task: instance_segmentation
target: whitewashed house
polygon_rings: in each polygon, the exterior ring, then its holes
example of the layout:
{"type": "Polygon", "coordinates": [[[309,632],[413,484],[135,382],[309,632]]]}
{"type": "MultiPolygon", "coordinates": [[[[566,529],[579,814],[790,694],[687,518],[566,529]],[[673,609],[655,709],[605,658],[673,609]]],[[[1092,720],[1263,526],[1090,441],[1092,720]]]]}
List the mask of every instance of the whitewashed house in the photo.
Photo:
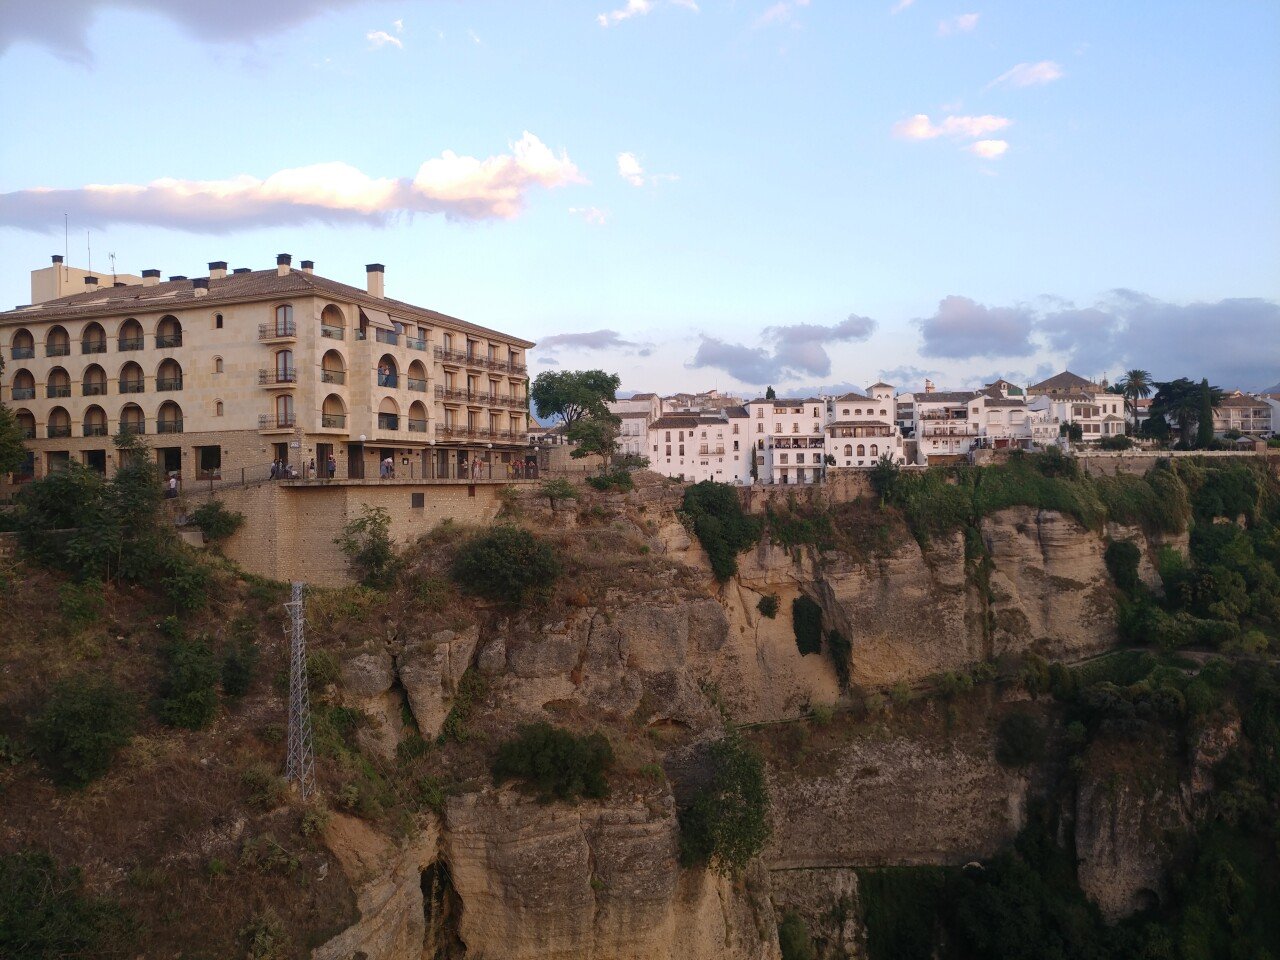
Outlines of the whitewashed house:
{"type": "Polygon", "coordinates": [[[1104,438],[1125,434],[1125,418],[1124,399],[1121,395],[1108,392],[1102,387],[1068,371],[1065,371],[1028,388],[1030,408],[1048,417],[1057,419],[1060,424],[1078,424],[1081,430],[1081,442],[1096,442],[1104,438]]]}
{"type": "Polygon", "coordinates": [[[757,481],[766,484],[804,484],[820,482],[824,476],[826,400],[811,398],[754,399],[747,404],[749,436],[754,453],[757,481]]]}
{"type": "Polygon", "coordinates": [[[901,465],[905,462],[902,433],[898,425],[897,403],[892,385],[878,383],[869,388],[868,394],[849,393],[827,401],[828,419],[825,429],[826,436],[825,451],[828,463],[841,468],[871,468],[884,455],[901,465]]]}
{"type": "Polygon", "coordinates": [[[646,450],[651,469],[664,475],[692,482],[707,480],[731,484],[750,483],[751,445],[746,431],[747,421],[746,410],[740,406],[715,413],[666,413],[648,426],[646,450]]]}

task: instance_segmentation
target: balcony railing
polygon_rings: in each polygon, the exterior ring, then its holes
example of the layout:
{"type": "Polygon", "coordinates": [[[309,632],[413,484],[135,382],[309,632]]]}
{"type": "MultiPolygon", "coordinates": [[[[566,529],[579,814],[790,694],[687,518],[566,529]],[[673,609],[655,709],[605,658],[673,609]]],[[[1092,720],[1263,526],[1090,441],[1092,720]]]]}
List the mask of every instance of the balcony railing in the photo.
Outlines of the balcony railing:
{"type": "Polygon", "coordinates": [[[121,337],[118,342],[118,347],[119,351],[134,351],[144,349],[145,343],[143,337],[127,338],[121,337]]]}
{"type": "Polygon", "coordinates": [[[380,414],[378,416],[378,426],[379,430],[395,431],[400,429],[399,424],[399,416],[394,414],[380,414]]]}
{"type": "Polygon", "coordinates": [[[977,436],[979,427],[975,424],[965,424],[961,423],[952,426],[932,425],[921,427],[921,438],[956,437],[977,436]]]}
{"type": "Polygon", "coordinates": [[[956,421],[964,423],[968,421],[967,413],[964,413],[960,416],[952,416],[943,412],[927,412],[920,415],[919,419],[923,421],[956,421]]]}
{"type": "Polygon", "coordinates": [[[438,438],[445,439],[504,441],[518,440],[522,441],[527,437],[523,432],[504,430],[492,430],[445,424],[436,424],[435,433],[438,438]]]}
{"type": "Polygon", "coordinates": [[[177,377],[157,378],[156,385],[157,391],[178,391],[183,389],[183,377],[177,377]]]}
{"type": "Polygon", "coordinates": [[[345,385],[346,381],[345,371],[321,369],[321,382],[340,385],[345,385]]]}
{"type": "Polygon", "coordinates": [[[135,380],[121,380],[119,383],[119,390],[120,394],[139,393],[145,392],[145,382],[142,378],[135,380]]]}
{"type": "Polygon", "coordinates": [[[97,424],[85,424],[83,428],[83,435],[87,437],[107,436],[107,425],[103,423],[97,424]]]}
{"type": "Polygon", "coordinates": [[[82,354],[98,354],[107,352],[107,345],[105,340],[99,341],[82,341],[82,354]]]}
{"type": "Polygon", "coordinates": [[[26,359],[33,359],[35,355],[35,351],[33,346],[28,346],[24,347],[12,347],[11,354],[13,360],[26,359]]]}
{"type": "Polygon", "coordinates": [[[60,356],[68,356],[70,353],[70,343],[54,343],[52,344],[47,344],[45,350],[45,355],[49,357],[60,356]]]}
{"type": "Polygon", "coordinates": [[[321,324],[321,336],[327,338],[341,340],[345,339],[345,328],[326,324],[321,324]]]}
{"type": "Polygon", "coordinates": [[[85,382],[82,386],[82,391],[84,396],[107,395],[107,385],[105,381],[103,382],[85,382]]]}
{"type": "Polygon", "coordinates": [[[121,421],[121,431],[137,435],[146,434],[146,424],[144,420],[136,420],[132,421],[121,421]]]}
{"type": "Polygon", "coordinates": [[[258,334],[259,341],[292,338],[296,338],[296,322],[291,320],[259,325],[258,334]]]}
{"type": "Polygon", "coordinates": [[[156,344],[157,348],[172,348],[182,346],[182,332],[162,334],[156,335],[156,344]]]}
{"type": "Polygon", "coordinates": [[[322,427],[329,429],[345,429],[347,421],[346,414],[322,414],[322,427]]]}
{"type": "Polygon", "coordinates": [[[70,424],[60,425],[49,424],[47,428],[47,436],[50,438],[62,438],[71,436],[71,428],[70,424]]]}
{"type": "Polygon", "coordinates": [[[434,355],[436,359],[446,363],[457,364],[463,364],[468,362],[471,358],[467,353],[438,346],[434,348],[434,355]]]}
{"type": "Polygon", "coordinates": [[[23,439],[35,439],[36,435],[36,430],[33,424],[29,426],[19,426],[20,433],[23,439]]]}
{"type": "Polygon", "coordinates": [[[258,379],[259,385],[288,385],[297,383],[297,376],[295,367],[284,369],[260,369],[258,379]]]}
{"type": "Polygon", "coordinates": [[[172,419],[162,419],[157,421],[157,432],[163,434],[183,433],[183,421],[180,417],[172,419]]]}
{"type": "Polygon", "coordinates": [[[398,375],[394,374],[384,374],[380,373],[378,376],[378,384],[380,387],[393,388],[398,388],[398,375]]]}
{"type": "Polygon", "coordinates": [[[427,388],[427,380],[409,377],[407,380],[407,386],[410,391],[422,392],[426,392],[427,388]]]}
{"type": "Polygon", "coordinates": [[[417,420],[413,419],[408,419],[408,432],[423,433],[427,432],[428,421],[424,419],[417,420]]]}
{"type": "Polygon", "coordinates": [[[292,413],[288,414],[264,414],[259,416],[259,430],[290,429],[296,427],[296,416],[292,413]]]}
{"type": "Polygon", "coordinates": [[[60,385],[49,384],[46,389],[46,394],[47,398],[67,398],[71,397],[71,388],[70,384],[60,385]]]}
{"type": "Polygon", "coordinates": [[[427,341],[423,339],[406,338],[405,345],[410,349],[424,351],[427,349],[427,341]]]}
{"type": "Polygon", "coordinates": [[[12,398],[15,400],[27,400],[35,398],[36,392],[34,387],[14,387],[12,390],[12,398]]]}
{"type": "Polygon", "coordinates": [[[390,345],[398,345],[399,341],[399,334],[392,331],[385,330],[381,328],[375,328],[375,338],[378,342],[390,345]]]}

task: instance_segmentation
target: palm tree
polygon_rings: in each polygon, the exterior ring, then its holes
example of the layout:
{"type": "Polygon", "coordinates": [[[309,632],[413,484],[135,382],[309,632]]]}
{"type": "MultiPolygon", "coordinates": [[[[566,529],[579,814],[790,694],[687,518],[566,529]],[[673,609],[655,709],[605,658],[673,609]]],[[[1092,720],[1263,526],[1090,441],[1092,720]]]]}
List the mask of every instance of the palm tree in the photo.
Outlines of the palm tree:
{"type": "Polygon", "coordinates": [[[1137,433],[1137,400],[1149,397],[1153,391],[1153,385],[1150,372],[1142,369],[1136,368],[1125,372],[1116,385],[1124,397],[1126,410],[1133,419],[1133,432],[1137,433]]]}

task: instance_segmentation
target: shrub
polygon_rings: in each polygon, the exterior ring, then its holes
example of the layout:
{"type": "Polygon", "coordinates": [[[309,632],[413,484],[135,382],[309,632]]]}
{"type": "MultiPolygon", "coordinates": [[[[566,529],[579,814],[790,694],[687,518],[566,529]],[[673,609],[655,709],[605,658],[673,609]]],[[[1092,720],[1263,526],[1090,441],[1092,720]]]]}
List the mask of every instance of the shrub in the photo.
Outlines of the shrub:
{"type": "Polygon", "coordinates": [[[616,457],[613,462],[613,467],[618,470],[647,469],[650,465],[650,459],[646,456],[638,454],[624,454],[616,457]]]}
{"type": "Polygon", "coordinates": [[[1008,715],[1000,723],[997,730],[996,758],[1004,766],[1014,768],[1024,767],[1040,759],[1043,755],[1046,737],[1044,728],[1038,719],[1030,714],[1018,712],[1008,715]]]}
{"type": "Polygon", "coordinates": [[[592,475],[585,478],[586,482],[594,488],[601,491],[616,490],[620,492],[627,492],[634,489],[634,483],[629,471],[624,469],[615,469],[599,475],[592,475]]]}
{"type": "Polygon", "coordinates": [[[220,671],[212,651],[204,641],[198,641],[172,643],[165,652],[166,670],[160,686],[156,706],[157,717],[166,725],[191,729],[200,729],[210,721],[216,713],[218,702],[215,686],[218,682],[220,671]]]}
{"type": "Polygon", "coordinates": [[[1138,571],[1141,554],[1139,547],[1130,540],[1109,542],[1104,557],[1106,565],[1117,587],[1127,594],[1134,595],[1140,584],[1138,571]]]}
{"type": "Polygon", "coordinates": [[[312,650],[307,653],[306,662],[308,689],[315,691],[322,690],[330,685],[337,684],[341,678],[341,665],[338,658],[332,651],[324,650],[312,650]]]}
{"type": "Polygon", "coordinates": [[[193,511],[189,516],[188,520],[200,529],[207,542],[219,542],[226,539],[236,532],[243,524],[245,519],[242,513],[226,509],[220,500],[211,500],[193,511]]]}
{"type": "Polygon", "coordinates": [[[126,920],[115,903],[86,897],[79,869],[61,868],[47,853],[27,850],[0,855],[0,957],[43,959],[116,956],[125,943],[126,920]]]}
{"type": "Polygon", "coordinates": [[[971,674],[953,671],[938,674],[934,679],[937,690],[943,696],[949,699],[972,689],[973,685],[973,679],[971,674]]]}
{"type": "Polygon", "coordinates": [[[825,726],[831,723],[834,717],[834,709],[832,705],[828,704],[816,704],[811,707],[810,713],[810,717],[813,723],[819,726],[825,726]]]}
{"type": "Polygon", "coordinates": [[[802,595],[792,601],[792,613],[793,629],[797,647],[802,656],[821,652],[822,630],[822,608],[808,596],[802,595]]]}
{"type": "Polygon", "coordinates": [[[817,954],[804,920],[793,911],[787,911],[778,927],[779,944],[782,960],[816,960],[817,954]]]}
{"type": "Polygon", "coordinates": [[[104,605],[104,601],[101,584],[93,581],[82,584],[66,583],[59,588],[59,610],[62,617],[69,624],[76,627],[86,626],[96,620],[101,614],[104,605]]]}
{"type": "Polygon", "coordinates": [[[257,646],[250,641],[240,643],[229,648],[224,657],[221,669],[221,684],[223,692],[229,696],[236,697],[243,696],[248,690],[251,684],[259,653],[257,646]]]}
{"type": "Polygon", "coordinates": [[[128,743],[134,729],[135,719],[131,697],[104,678],[77,676],[59,684],[32,725],[32,740],[37,755],[48,767],[55,780],[63,785],[82,787],[107,771],[118,749],[128,743]]]}
{"type": "Polygon", "coordinates": [[[285,960],[291,953],[283,922],[273,909],[268,908],[262,912],[255,914],[247,925],[239,932],[246,941],[246,960],[285,960]]]}
{"type": "Polygon", "coordinates": [[[765,617],[771,619],[776,618],[780,605],[780,599],[778,594],[764,594],[757,603],[757,610],[765,617]]]}
{"type": "Polygon", "coordinates": [[[386,508],[364,505],[361,514],[347,522],[340,537],[336,538],[334,542],[347,557],[352,570],[363,585],[381,590],[392,585],[401,563],[396,555],[389,531],[391,519],[386,508]]]}
{"type": "Polygon", "coordinates": [[[869,478],[871,485],[875,492],[883,498],[891,497],[896,487],[900,472],[899,467],[890,455],[886,454],[880,457],[869,473],[869,478]]]}
{"type": "Polygon", "coordinates": [[[571,800],[581,797],[597,799],[607,796],[608,786],[605,775],[613,764],[614,754],[609,742],[600,732],[580,737],[566,730],[540,722],[521,727],[516,738],[501,745],[492,770],[495,786],[513,779],[522,780],[535,789],[541,800],[571,800]]]}
{"type": "Polygon", "coordinates": [[[721,739],[711,746],[709,756],[711,771],[709,782],[696,791],[689,806],[679,812],[681,858],[683,865],[706,864],[725,874],[740,872],[752,858],[762,850],[771,833],[768,796],[762,759],[753,749],[736,737],[721,739]]]}
{"type": "Polygon", "coordinates": [[[544,592],[554,583],[562,568],[560,558],[553,546],[523,528],[501,524],[475,536],[460,547],[454,559],[451,572],[454,579],[463,590],[494,601],[518,605],[531,593],[544,592]]]}
{"type": "Polygon", "coordinates": [[[571,481],[562,477],[549,477],[542,481],[539,490],[540,495],[548,499],[550,507],[554,509],[557,501],[577,499],[577,492],[571,481]]]}
{"type": "Polygon", "coordinates": [[[207,569],[180,545],[176,543],[156,557],[160,584],[164,589],[166,597],[177,610],[189,612],[203,607],[208,598],[209,575],[207,569]]]}
{"type": "Polygon", "coordinates": [[[709,557],[714,575],[722,583],[737,573],[737,554],[757,544],[760,534],[760,521],[745,515],[734,487],[711,481],[703,481],[686,488],[682,505],[682,513],[692,522],[693,530],[709,557]]]}
{"type": "Polygon", "coordinates": [[[1133,442],[1128,436],[1122,435],[1114,435],[1101,438],[1098,445],[1101,450],[1117,451],[1129,450],[1133,446],[1133,442]]]}

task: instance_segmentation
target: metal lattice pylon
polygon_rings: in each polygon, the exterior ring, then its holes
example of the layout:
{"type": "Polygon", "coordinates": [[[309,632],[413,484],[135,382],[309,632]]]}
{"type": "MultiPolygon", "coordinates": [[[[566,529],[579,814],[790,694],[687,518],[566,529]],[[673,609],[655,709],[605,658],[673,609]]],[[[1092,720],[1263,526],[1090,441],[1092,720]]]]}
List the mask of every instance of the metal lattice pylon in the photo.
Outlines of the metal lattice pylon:
{"type": "Polygon", "coordinates": [[[306,664],[306,649],[303,595],[304,583],[292,582],[291,602],[285,605],[291,617],[290,670],[290,692],[288,726],[288,752],[285,779],[297,785],[301,798],[306,799],[315,792],[314,759],[306,664]]]}

